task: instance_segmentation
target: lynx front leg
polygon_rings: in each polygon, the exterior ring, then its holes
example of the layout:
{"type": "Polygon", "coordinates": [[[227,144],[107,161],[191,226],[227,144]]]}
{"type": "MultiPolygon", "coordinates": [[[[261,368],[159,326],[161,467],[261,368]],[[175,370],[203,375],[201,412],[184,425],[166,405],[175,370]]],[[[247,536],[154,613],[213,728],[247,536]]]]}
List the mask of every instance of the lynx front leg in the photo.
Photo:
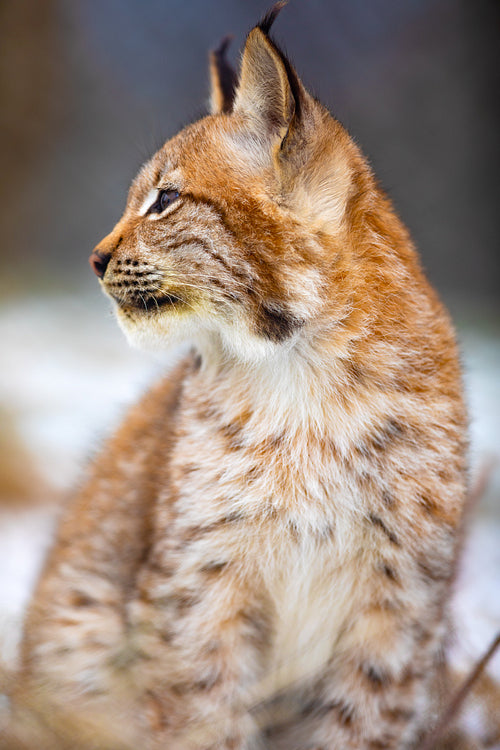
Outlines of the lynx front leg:
{"type": "Polygon", "coordinates": [[[134,663],[133,678],[142,697],[141,711],[145,724],[145,733],[152,738],[152,747],[180,750],[234,750],[254,747],[257,740],[257,730],[249,711],[252,689],[258,679],[269,639],[269,620],[256,584],[243,575],[237,563],[219,555],[187,560],[174,572],[171,567],[174,557],[170,549],[168,570],[157,559],[144,570],[140,579],[138,597],[130,606],[130,629],[134,663]]]}
{"type": "MultiPolygon", "coordinates": [[[[26,619],[17,697],[19,705],[34,704],[36,711],[44,715],[57,714],[66,726],[66,716],[71,714],[70,737],[74,732],[75,710],[79,715],[79,722],[93,724],[96,714],[105,714],[105,724],[133,741],[128,727],[133,715],[127,707],[134,688],[127,683],[127,671],[116,665],[117,654],[121,653],[126,636],[125,605],[149,544],[149,517],[157,495],[157,487],[169,488],[167,474],[171,431],[165,428],[174,415],[183,381],[191,366],[188,360],[174,370],[170,380],[165,380],[147,394],[130,413],[128,418],[91,468],[88,481],[66,509],[55,543],[39,582],[26,619]],[[110,722],[110,701],[114,704],[112,714],[122,719],[110,722]],[[165,430],[167,436],[158,441],[159,430],[165,430]]],[[[108,744],[112,747],[118,747],[115,736],[108,744]]]]}
{"type": "Polygon", "coordinates": [[[420,620],[410,620],[390,607],[386,610],[369,612],[359,617],[348,634],[317,684],[314,697],[306,707],[304,713],[314,726],[310,748],[316,750],[413,750],[436,718],[439,711],[437,682],[442,669],[441,628],[432,627],[432,635],[429,621],[423,612],[420,620]]]}
{"type": "Polygon", "coordinates": [[[315,726],[312,744],[306,746],[312,750],[411,750],[419,736],[419,722],[416,716],[415,704],[422,706],[425,701],[424,675],[414,673],[410,667],[400,679],[389,678],[387,674],[372,667],[353,662],[350,666],[352,674],[340,679],[338,672],[331,676],[331,689],[325,685],[320,695],[306,709],[310,714],[315,726]]]}
{"type": "Polygon", "coordinates": [[[129,748],[137,746],[134,713],[129,709],[133,692],[125,671],[114,666],[126,636],[124,609],[127,581],[132,579],[140,558],[143,543],[143,526],[140,515],[140,505],[129,488],[123,485],[119,501],[125,512],[106,519],[92,503],[96,499],[104,498],[107,489],[105,479],[93,478],[75,502],[76,510],[85,510],[93,523],[85,525],[86,518],[68,518],[61,527],[59,538],[40,581],[28,614],[22,651],[22,661],[15,699],[20,710],[29,712],[31,719],[45,731],[48,719],[55,738],[50,747],[88,747],[97,740],[102,748],[129,748]]]}

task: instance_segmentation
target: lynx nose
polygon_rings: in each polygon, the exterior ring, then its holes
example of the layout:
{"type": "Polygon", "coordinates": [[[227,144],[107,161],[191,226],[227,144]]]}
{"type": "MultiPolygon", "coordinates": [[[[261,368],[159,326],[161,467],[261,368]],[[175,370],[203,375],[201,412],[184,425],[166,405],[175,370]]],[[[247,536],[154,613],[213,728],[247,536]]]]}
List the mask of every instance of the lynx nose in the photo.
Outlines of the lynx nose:
{"type": "Polygon", "coordinates": [[[104,277],[105,273],[111,257],[111,254],[97,251],[94,251],[89,258],[89,262],[92,269],[97,276],[101,279],[104,277]]]}

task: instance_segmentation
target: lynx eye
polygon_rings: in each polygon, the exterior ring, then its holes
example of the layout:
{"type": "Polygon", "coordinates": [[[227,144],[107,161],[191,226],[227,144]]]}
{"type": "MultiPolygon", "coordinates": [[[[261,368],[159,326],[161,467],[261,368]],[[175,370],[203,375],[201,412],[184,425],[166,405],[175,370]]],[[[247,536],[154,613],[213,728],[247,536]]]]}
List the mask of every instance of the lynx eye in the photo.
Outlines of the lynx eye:
{"type": "Polygon", "coordinates": [[[158,193],[157,199],[153,205],[152,204],[147,213],[161,213],[174,201],[179,197],[179,193],[175,190],[165,190],[161,189],[158,193]]]}

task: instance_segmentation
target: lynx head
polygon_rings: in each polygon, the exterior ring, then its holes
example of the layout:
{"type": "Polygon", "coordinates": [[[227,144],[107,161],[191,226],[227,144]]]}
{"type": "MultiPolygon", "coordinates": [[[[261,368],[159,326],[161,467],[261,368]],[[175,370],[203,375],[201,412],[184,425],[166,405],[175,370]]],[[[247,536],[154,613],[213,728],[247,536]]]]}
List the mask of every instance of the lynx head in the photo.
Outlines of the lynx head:
{"type": "Polygon", "coordinates": [[[349,201],[354,193],[354,181],[369,173],[348,134],[305,89],[287,59],[269,36],[269,29],[283,3],[278,3],[248,35],[243,53],[239,80],[224,58],[228,39],[211,56],[212,112],[171,139],[145,164],[131,186],[124,214],[110,234],[97,247],[89,260],[105,292],[113,299],[120,324],[131,341],[140,345],[163,346],[174,338],[201,338],[218,342],[226,350],[247,358],[264,355],[275,347],[292,346],[309,332],[330,324],[343,274],[339,257],[348,228],[349,201]]]}

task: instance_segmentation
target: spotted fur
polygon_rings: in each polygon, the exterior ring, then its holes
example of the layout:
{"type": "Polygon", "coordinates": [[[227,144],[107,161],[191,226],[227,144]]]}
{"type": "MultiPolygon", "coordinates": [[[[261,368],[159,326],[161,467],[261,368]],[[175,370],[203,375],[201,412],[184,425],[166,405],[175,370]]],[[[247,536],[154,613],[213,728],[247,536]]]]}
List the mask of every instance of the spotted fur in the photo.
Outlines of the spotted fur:
{"type": "Polygon", "coordinates": [[[92,466],[89,479],[68,508],[29,612],[23,651],[24,683],[42,691],[61,714],[115,717],[111,746],[183,749],[285,747],[289,750],[415,749],[436,715],[449,597],[465,491],[466,424],[456,346],[450,321],[424,276],[409,237],[360,152],[340,123],[306,92],[291,65],[268,35],[276,9],[246,39],[238,85],[224,58],[225,43],[212,59],[212,114],[181,131],[144,166],[132,185],[123,217],[90,259],[104,289],[113,301],[119,323],[133,344],[161,347],[188,338],[196,351],[142,399],[92,466]]]}

